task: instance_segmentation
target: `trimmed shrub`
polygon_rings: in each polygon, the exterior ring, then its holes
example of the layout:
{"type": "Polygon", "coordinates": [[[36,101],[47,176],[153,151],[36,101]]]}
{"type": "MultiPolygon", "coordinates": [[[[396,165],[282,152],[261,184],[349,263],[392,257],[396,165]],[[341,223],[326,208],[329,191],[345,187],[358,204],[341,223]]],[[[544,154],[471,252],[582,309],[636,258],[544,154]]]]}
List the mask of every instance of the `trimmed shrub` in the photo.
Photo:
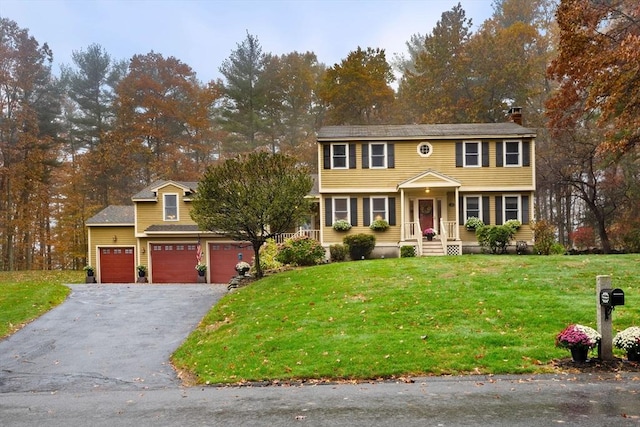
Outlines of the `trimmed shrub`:
{"type": "Polygon", "coordinates": [[[403,245],[400,250],[400,254],[401,258],[408,257],[415,257],[416,255],[415,246],[411,245],[403,245]]]}
{"type": "Polygon", "coordinates": [[[278,246],[274,239],[268,239],[265,243],[260,249],[260,266],[262,271],[275,270],[282,267],[282,263],[277,260],[276,258],[278,254],[278,246]]]}
{"type": "Polygon", "coordinates": [[[516,230],[510,226],[506,225],[498,225],[496,226],[483,226],[476,229],[476,234],[479,244],[485,251],[489,251],[493,254],[501,254],[506,253],[509,242],[515,236],[516,230]]]}
{"type": "Polygon", "coordinates": [[[375,243],[376,239],[375,236],[368,234],[353,234],[355,235],[344,236],[343,242],[348,248],[350,258],[353,260],[358,260],[369,257],[375,247],[375,243]]]}
{"type": "Polygon", "coordinates": [[[276,260],[284,264],[303,266],[309,266],[319,264],[325,261],[325,250],[318,241],[306,236],[300,236],[285,240],[283,244],[279,245],[279,251],[276,260]]]}
{"type": "Polygon", "coordinates": [[[330,258],[332,262],[338,262],[345,261],[348,253],[348,249],[346,245],[340,244],[334,244],[329,247],[330,254],[330,258]]]}

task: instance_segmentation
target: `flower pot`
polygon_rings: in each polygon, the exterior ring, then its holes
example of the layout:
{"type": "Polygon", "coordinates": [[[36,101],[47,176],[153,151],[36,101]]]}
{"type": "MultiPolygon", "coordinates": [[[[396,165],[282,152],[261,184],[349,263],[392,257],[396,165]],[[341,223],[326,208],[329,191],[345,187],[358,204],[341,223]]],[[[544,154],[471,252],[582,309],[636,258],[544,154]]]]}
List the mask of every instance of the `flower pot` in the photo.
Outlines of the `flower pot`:
{"type": "Polygon", "coordinates": [[[627,352],[627,357],[628,361],[639,362],[640,362],[640,352],[639,352],[635,350],[631,350],[627,352]]]}
{"type": "Polygon", "coordinates": [[[198,275],[202,277],[205,276],[206,271],[202,270],[198,270],[198,275]]]}
{"type": "Polygon", "coordinates": [[[576,348],[572,348],[570,349],[573,361],[576,362],[585,362],[587,359],[589,349],[585,347],[578,347],[576,348]]]}
{"type": "Polygon", "coordinates": [[[428,241],[432,241],[434,236],[430,235],[427,235],[426,237],[428,241]]]}

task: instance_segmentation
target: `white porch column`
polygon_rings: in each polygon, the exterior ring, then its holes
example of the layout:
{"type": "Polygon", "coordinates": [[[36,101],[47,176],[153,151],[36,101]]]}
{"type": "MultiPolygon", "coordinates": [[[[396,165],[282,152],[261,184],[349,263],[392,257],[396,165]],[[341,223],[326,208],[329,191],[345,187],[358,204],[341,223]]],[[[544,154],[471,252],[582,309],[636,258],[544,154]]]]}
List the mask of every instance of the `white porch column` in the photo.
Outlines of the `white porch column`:
{"type": "Polygon", "coordinates": [[[400,214],[401,228],[401,241],[405,241],[406,240],[405,227],[405,196],[404,189],[401,189],[401,198],[400,202],[401,210],[400,214]]]}
{"type": "Polygon", "coordinates": [[[459,233],[460,222],[460,218],[459,211],[460,213],[459,200],[459,187],[455,187],[455,204],[456,208],[455,210],[456,226],[456,234],[455,239],[456,241],[460,240],[459,233]]]}

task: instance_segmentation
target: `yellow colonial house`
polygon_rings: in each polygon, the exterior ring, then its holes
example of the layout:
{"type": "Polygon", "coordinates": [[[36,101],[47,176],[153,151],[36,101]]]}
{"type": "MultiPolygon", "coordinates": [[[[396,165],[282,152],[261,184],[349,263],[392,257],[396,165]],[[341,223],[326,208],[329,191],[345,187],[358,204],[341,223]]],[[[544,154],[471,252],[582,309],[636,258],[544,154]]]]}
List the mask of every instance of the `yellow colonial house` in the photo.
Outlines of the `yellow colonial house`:
{"type": "MultiPolygon", "coordinates": [[[[475,234],[464,226],[468,217],[478,217],[487,225],[503,224],[507,220],[518,219],[522,224],[514,239],[533,244],[531,226],[535,187],[535,131],[514,122],[483,124],[382,125],[332,126],[321,128],[317,136],[319,163],[319,189],[321,221],[320,238],[324,248],[341,242],[347,233],[372,233],[377,237],[373,257],[397,257],[402,246],[414,246],[418,254],[456,255],[479,250],[475,234]],[[369,224],[376,219],[385,219],[391,227],[384,231],[372,231],[369,224]],[[337,220],[346,220],[353,226],[347,231],[337,231],[333,226],[337,220]],[[432,242],[424,238],[424,229],[433,228],[436,234],[432,242]]],[[[520,121],[520,111],[516,110],[513,119],[520,121]]]]}

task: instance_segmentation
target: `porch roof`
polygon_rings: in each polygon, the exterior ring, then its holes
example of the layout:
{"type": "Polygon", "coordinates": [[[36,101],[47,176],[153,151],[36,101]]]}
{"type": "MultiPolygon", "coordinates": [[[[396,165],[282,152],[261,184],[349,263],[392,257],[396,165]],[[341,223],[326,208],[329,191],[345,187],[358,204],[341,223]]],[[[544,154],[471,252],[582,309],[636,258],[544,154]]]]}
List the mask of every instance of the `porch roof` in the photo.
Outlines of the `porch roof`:
{"type": "Polygon", "coordinates": [[[398,184],[396,189],[422,188],[427,186],[432,187],[459,187],[463,184],[454,178],[448,176],[432,169],[429,169],[398,184]]]}

